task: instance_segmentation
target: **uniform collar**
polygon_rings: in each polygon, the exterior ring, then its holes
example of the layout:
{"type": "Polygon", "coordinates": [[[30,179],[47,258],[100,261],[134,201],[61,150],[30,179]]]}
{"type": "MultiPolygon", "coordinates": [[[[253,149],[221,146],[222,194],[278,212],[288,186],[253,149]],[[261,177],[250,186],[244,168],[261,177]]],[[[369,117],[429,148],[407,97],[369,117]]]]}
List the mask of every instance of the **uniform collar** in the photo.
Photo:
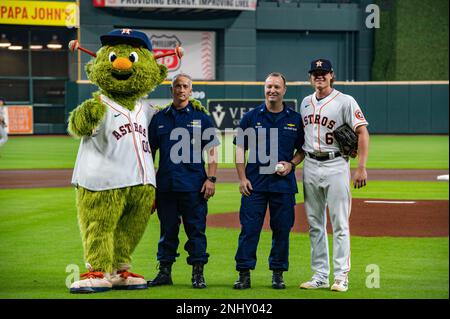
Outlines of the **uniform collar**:
{"type": "MultiPolygon", "coordinates": [[[[279,113],[277,114],[284,114],[286,116],[290,116],[292,112],[288,106],[287,106],[285,102],[283,102],[283,110],[279,113]]],[[[269,112],[265,103],[263,103],[259,108],[259,113],[262,114],[266,114],[270,113],[270,110],[269,112]]]]}
{"type": "Polygon", "coordinates": [[[173,104],[173,103],[165,110],[165,114],[167,115],[170,114],[173,116],[180,113],[188,113],[192,112],[192,106],[190,101],[187,106],[184,108],[180,110],[176,110],[173,104]]]}
{"type": "Polygon", "coordinates": [[[313,93],[314,98],[316,102],[325,101],[329,100],[332,96],[333,98],[337,95],[336,93],[340,94],[339,93],[339,91],[337,91],[337,90],[333,88],[329,95],[325,96],[327,97],[321,98],[320,101],[317,97],[316,92],[313,93]]]}

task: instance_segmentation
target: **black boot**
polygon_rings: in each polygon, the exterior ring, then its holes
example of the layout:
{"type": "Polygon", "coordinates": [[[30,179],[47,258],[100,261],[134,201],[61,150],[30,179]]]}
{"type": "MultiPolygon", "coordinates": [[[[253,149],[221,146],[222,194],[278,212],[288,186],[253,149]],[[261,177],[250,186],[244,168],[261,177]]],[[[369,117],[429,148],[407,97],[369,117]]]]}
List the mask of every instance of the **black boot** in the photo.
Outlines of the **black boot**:
{"type": "Polygon", "coordinates": [[[273,270],[272,283],[272,288],[275,289],[285,289],[286,287],[283,278],[283,271],[281,270],[273,270]]]}
{"type": "Polygon", "coordinates": [[[246,289],[251,287],[250,272],[251,271],[247,269],[245,270],[240,270],[239,273],[239,277],[238,281],[235,282],[233,288],[236,289],[246,289]]]}
{"type": "Polygon", "coordinates": [[[203,275],[203,271],[204,265],[202,264],[195,264],[193,265],[192,276],[192,284],[193,288],[197,288],[201,289],[206,288],[206,285],[205,280],[203,275]]]}
{"type": "Polygon", "coordinates": [[[147,281],[147,286],[150,287],[166,285],[171,285],[174,283],[172,282],[171,273],[172,263],[160,263],[159,268],[159,272],[155,278],[153,280],[147,281]]]}

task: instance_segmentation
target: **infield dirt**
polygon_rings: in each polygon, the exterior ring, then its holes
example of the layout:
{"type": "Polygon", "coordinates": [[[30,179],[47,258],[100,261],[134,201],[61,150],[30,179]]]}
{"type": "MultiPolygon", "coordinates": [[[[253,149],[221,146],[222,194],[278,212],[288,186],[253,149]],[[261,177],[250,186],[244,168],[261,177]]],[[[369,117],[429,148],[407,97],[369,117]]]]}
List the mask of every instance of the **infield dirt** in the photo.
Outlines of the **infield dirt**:
{"type": "MultiPolygon", "coordinates": [[[[352,211],[350,217],[350,233],[357,236],[376,237],[447,237],[449,234],[449,201],[444,201],[426,200],[416,201],[412,204],[367,203],[365,199],[353,199],[352,204],[352,211]]],[[[209,215],[207,219],[207,225],[210,227],[223,227],[240,228],[239,213],[234,212],[232,213],[226,213],[209,215]]],[[[295,211],[295,222],[292,231],[305,233],[308,232],[308,225],[303,204],[297,204],[295,211]]],[[[268,211],[262,228],[266,230],[270,230],[270,219],[268,211]]],[[[329,215],[328,217],[327,230],[330,235],[332,232],[329,215]]],[[[387,202],[393,202],[393,200],[384,200],[387,202]]]]}
{"type": "MultiPolygon", "coordinates": [[[[72,176],[73,169],[48,169],[46,170],[0,170],[0,188],[29,188],[62,187],[69,187],[72,176]]],[[[389,170],[383,169],[368,169],[369,180],[386,180],[409,181],[436,181],[437,176],[448,174],[448,170],[409,170],[405,169],[401,170],[395,169],[389,170]]],[[[239,182],[235,169],[219,169],[216,175],[219,182],[239,182]]],[[[301,182],[301,169],[297,169],[296,174],[297,180],[301,182]]]]}

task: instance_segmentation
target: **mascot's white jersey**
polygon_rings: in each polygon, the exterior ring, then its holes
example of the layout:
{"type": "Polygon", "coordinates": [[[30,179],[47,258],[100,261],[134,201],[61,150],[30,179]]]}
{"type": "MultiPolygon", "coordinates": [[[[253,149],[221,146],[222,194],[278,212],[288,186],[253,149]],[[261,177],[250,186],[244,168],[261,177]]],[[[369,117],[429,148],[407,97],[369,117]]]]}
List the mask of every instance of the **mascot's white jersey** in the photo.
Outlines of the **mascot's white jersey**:
{"type": "Polygon", "coordinates": [[[82,138],[79,149],[71,183],[76,186],[80,186],[93,191],[99,191],[126,187],[136,185],[153,184],[156,188],[155,170],[152,156],[148,141],[148,127],[152,118],[156,111],[152,106],[141,99],[137,101],[133,112],[126,109],[104,95],[100,95],[100,99],[106,106],[106,113],[103,119],[91,136],[82,138]]]}

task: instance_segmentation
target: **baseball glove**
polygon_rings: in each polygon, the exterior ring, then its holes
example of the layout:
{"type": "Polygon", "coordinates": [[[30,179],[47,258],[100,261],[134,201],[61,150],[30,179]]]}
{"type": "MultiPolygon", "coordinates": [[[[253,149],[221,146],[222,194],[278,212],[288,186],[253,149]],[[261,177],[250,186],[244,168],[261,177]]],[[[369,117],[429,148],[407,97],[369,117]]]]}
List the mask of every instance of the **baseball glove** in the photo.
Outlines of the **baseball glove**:
{"type": "Polygon", "coordinates": [[[339,145],[341,151],[345,156],[349,156],[353,158],[356,157],[358,148],[358,136],[348,124],[343,124],[334,130],[333,134],[335,139],[339,145]]]}

